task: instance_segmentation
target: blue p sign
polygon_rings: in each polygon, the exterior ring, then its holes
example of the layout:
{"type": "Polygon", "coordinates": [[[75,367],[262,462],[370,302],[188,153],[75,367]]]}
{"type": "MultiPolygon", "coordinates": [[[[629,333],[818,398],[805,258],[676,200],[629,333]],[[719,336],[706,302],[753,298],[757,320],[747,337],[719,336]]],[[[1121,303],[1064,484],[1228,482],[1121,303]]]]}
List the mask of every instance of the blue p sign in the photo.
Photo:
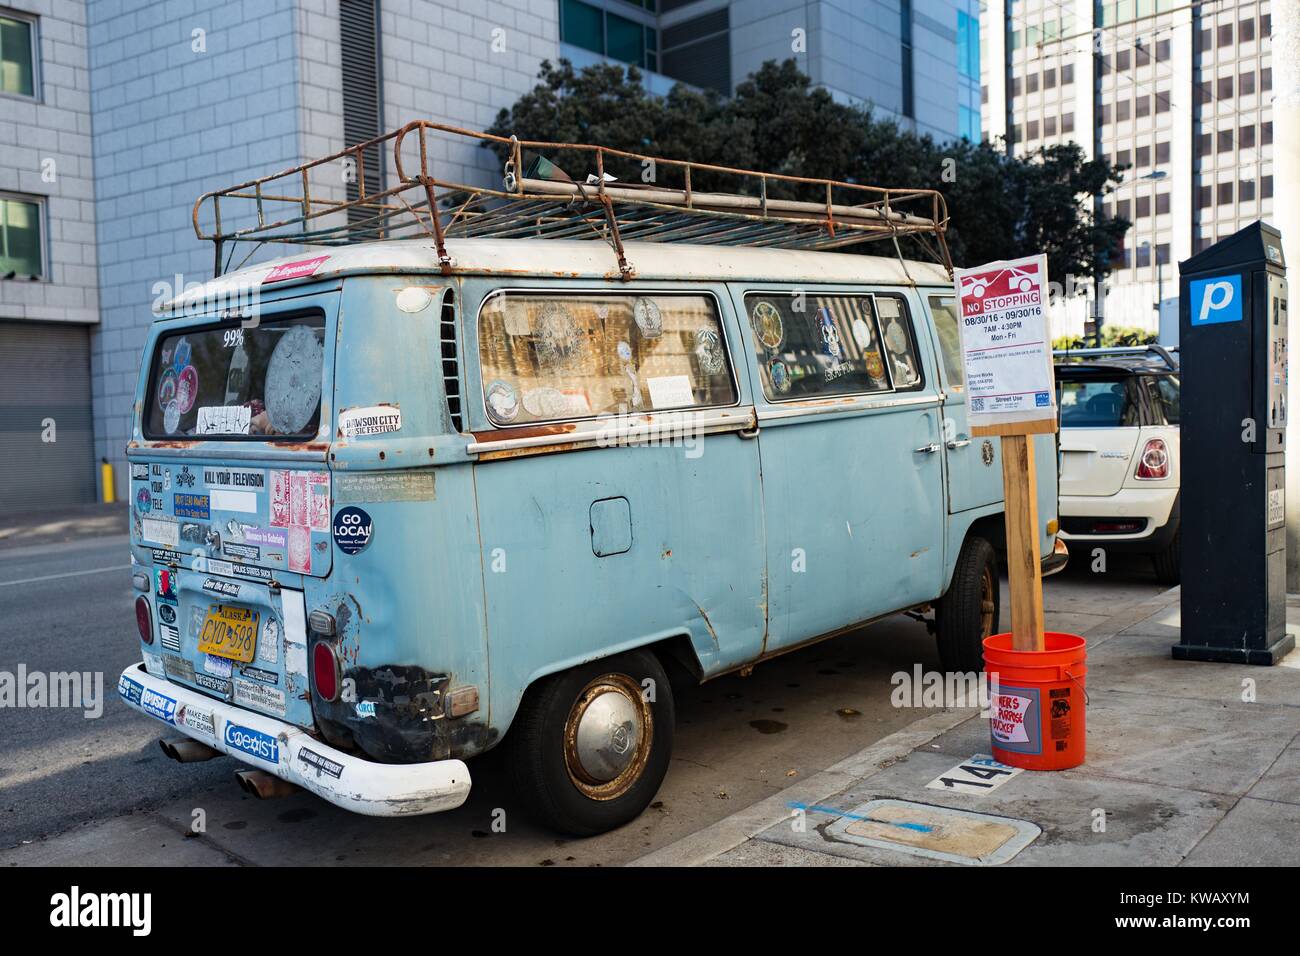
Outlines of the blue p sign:
{"type": "Polygon", "coordinates": [[[1195,280],[1190,283],[1191,326],[1197,326],[1219,323],[1238,322],[1243,319],[1241,275],[1230,275],[1209,279],[1195,280]]]}

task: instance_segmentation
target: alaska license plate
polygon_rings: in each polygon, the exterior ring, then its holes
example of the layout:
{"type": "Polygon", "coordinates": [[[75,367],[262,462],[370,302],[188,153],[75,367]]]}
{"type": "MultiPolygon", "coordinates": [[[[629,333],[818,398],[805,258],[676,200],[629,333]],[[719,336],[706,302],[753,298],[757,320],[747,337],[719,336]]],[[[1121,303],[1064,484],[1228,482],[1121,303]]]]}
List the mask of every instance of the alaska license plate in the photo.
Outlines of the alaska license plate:
{"type": "Polygon", "coordinates": [[[199,634],[198,649],[200,653],[206,653],[244,663],[252,662],[254,656],[258,631],[259,613],[251,609],[212,604],[207,612],[199,634]]]}

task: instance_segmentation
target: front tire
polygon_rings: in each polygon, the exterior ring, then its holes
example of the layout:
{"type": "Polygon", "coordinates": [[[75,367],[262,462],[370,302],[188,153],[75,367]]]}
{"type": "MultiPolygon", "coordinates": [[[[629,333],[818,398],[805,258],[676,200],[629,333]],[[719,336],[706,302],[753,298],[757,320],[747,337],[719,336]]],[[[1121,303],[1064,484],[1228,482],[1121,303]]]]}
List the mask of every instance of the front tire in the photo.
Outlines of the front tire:
{"type": "Polygon", "coordinates": [[[539,681],[527,690],[507,739],[509,772],[530,816],[549,827],[576,836],[589,836],[612,830],[636,818],[652,800],[667,772],[674,737],[674,707],[671,686],[657,658],[650,652],[638,650],[582,665],[539,681]]]}
{"type": "Polygon", "coordinates": [[[973,535],[966,538],[958,558],[949,590],[938,603],[935,616],[939,653],[943,668],[950,672],[979,672],[984,668],[983,639],[998,633],[1000,612],[1000,582],[996,551],[986,539],[973,535]]]}

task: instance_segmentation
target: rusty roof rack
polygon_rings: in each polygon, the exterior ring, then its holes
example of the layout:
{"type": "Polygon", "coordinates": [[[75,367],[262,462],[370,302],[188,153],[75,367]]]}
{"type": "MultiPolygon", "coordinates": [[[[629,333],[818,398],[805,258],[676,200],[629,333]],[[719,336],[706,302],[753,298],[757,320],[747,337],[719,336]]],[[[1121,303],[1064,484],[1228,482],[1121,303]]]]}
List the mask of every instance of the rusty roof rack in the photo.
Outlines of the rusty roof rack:
{"type": "Polygon", "coordinates": [[[216,275],[223,273],[223,247],[243,242],[336,245],[426,234],[433,239],[443,273],[450,273],[454,265],[445,245],[448,237],[603,239],[611,245],[625,280],[634,273],[622,243],[632,240],[815,250],[836,249],[874,240],[891,239],[901,260],[900,237],[911,237],[951,274],[952,264],[945,236],[949,216],[943,196],[935,190],[885,188],[658,158],[600,146],[520,140],[418,120],[385,135],[304,164],[201,196],[194,205],[193,222],[197,237],[214,241],[216,275]],[[458,182],[432,174],[431,148],[445,151],[449,142],[489,146],[506,158],[502,188],[488,188],[458,182]],[[594,158],[595,174],[577,183],[541,154],[594,158]],[[312,186],[312,175],[325,176],[337,163],[356,172],[339,199],[339,183],[312,186]],[[367,192],[367,181],[383,183],[378,173],[387,155],[391,160],[390,186],[367,192]],[[408,171],[402,146],[418,156],[418,171],[408,171]],[[525,150],[539,155],[528,175],[522,174],[525,150]],[[199,223],[209,204],[210,226],[199,223]],[[610,175],[611,168],[626,174],[627,181],[610,175]]]}

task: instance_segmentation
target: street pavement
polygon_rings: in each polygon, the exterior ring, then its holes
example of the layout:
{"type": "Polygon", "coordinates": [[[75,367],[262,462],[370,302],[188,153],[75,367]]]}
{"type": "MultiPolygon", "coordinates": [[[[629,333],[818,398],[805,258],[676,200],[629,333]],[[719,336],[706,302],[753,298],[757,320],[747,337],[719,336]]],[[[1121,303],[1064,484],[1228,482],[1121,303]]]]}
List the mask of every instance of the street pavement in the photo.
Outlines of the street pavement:
{"type": "MultiPolygon", "coordinates": [[[[929,711],[893,708],[891,676],[920,662],[927,670],[939,667],[933,639],[922,624],[900,616],[760,665],[749,675],[676,688],[679,723],[673,766],[653,806],[635,822],[615,832],[585,840],[571,840],[534,826],[520,814],[494,754],[471,762],[474,789],[466,805],[450,813],[402,820],[356,817],[304,793],[262,803],[241,792],[232,775],[244,765],[226,757],[184,766],[165,758],[156,743],[164,727],[128,709],[116,699],[116,675],[138,657],[125,537],[116,535],[63,544],[0,548],[0,603],[8,633],[0,644],[0,671],[77,670],[102,675],[102,716],[88,718],[81,709],[0,709],[0,866],[40,863],[211,864],[413,864],[618,865],[661,849],[808,779],[929,715],[929,711]],[[193,835],[194,820],[202,819],[205,833],[193,835]]],[[[1108,574],[1093,574],[1080,561],[1045,583],[1048,628],[1080,632],[1161,592],[1145,559],[1113,560],[1108,574]]]]}

